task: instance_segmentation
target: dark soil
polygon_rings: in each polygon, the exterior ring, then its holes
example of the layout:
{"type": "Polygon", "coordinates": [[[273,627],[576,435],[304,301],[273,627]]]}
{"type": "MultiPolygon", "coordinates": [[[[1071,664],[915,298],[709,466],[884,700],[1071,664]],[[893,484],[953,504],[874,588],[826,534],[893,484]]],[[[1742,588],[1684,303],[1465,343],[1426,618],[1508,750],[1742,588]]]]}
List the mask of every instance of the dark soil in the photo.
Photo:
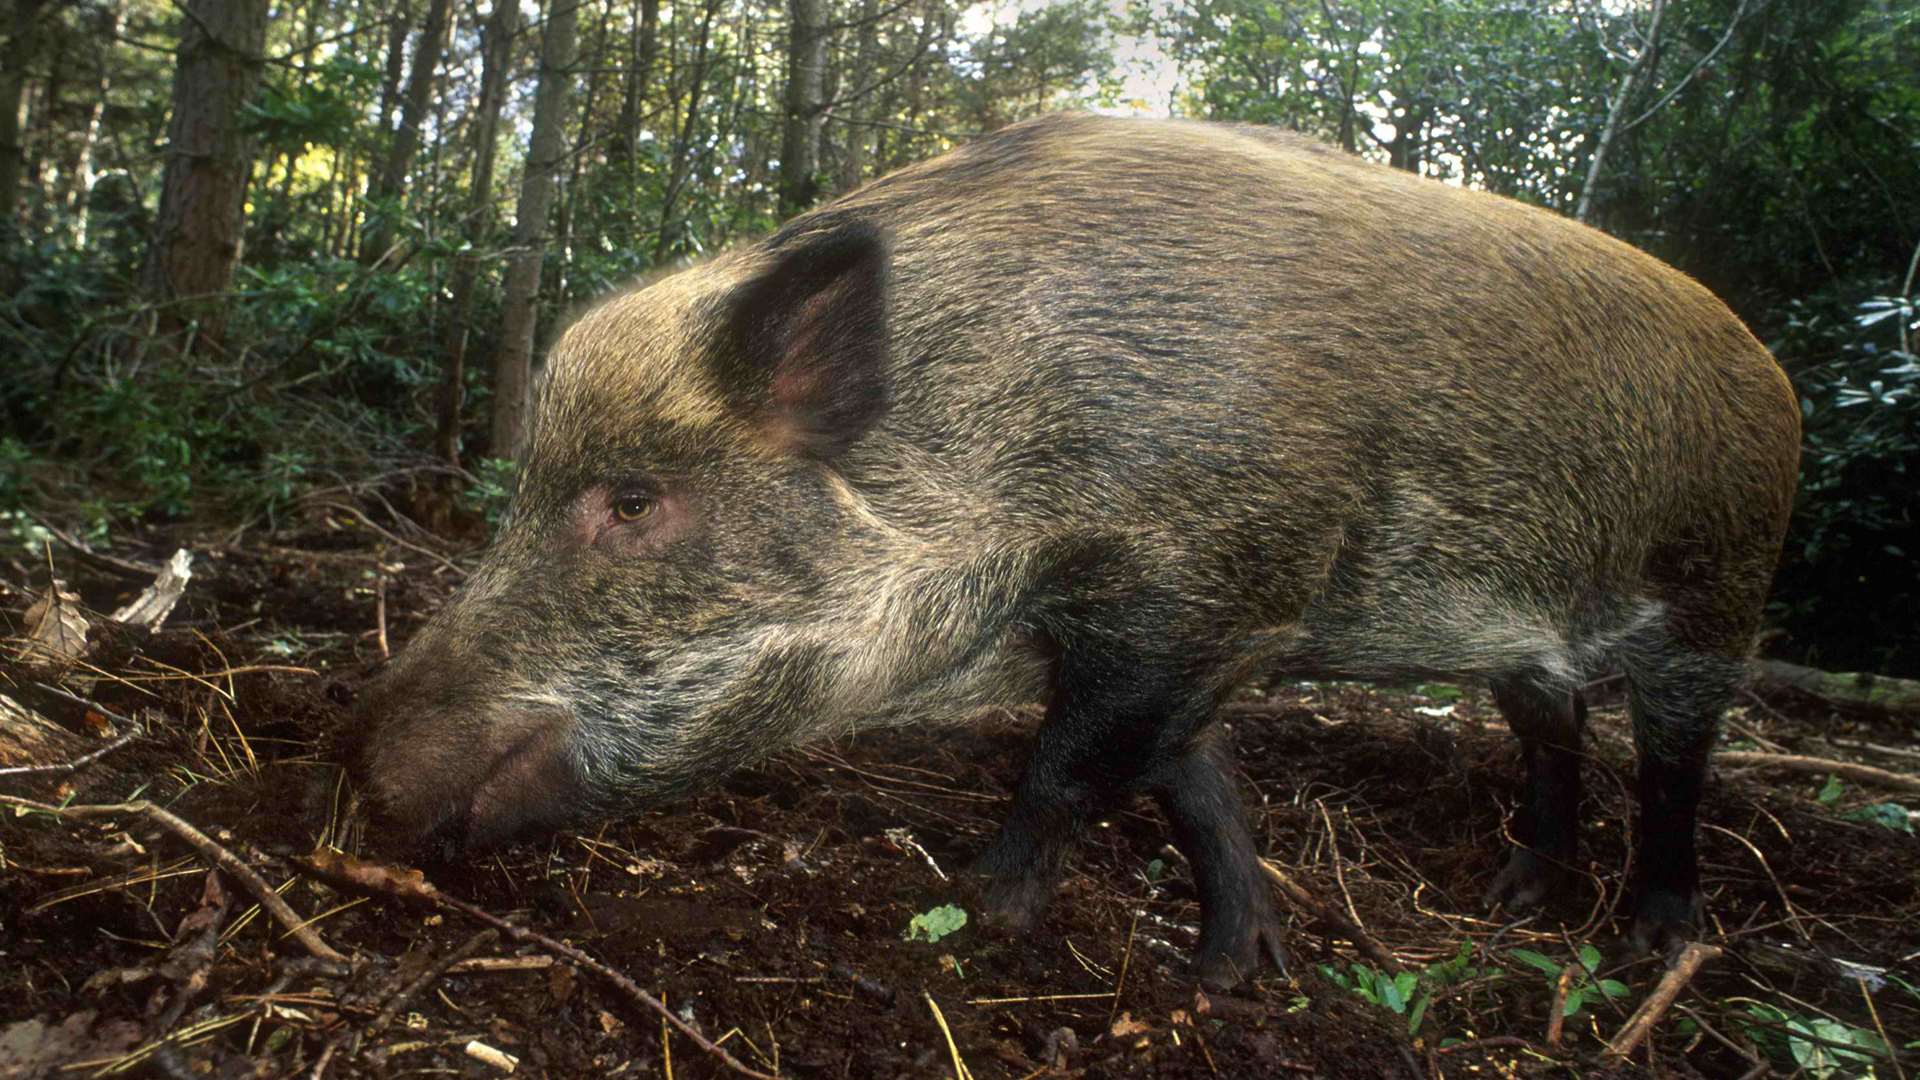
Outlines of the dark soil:
{"type": "MultiPolygon", "coordinates": [[[[1198,919],[1190,878],[1147,802],[1111,816],[1087,839],[1042,926],[1024,938],[971,924],[935,943],[903,940],[913,916],[968,897],[956,879],[993,834],[1035,718],[1003,713],[966,729],[881,733],[777,759],[695,800],[433,870],[438,888],[579,947],[629,976],[750,1067],[794,1077],[1137,1077],[1587,1075],[1611,1070],[1601,1051],[1663,969],[1621,941],[1632,756],[1618,683],[1595,686],[1584,851],[1590,881],[1558,906],[1517,918],[1482,906],[1521,782],[1517,749],[1482,693],[1280,683],[1235,704],[1229,714],[1265,849],[1281,867],[1418,973],[1466,951],[1474,975],[1414,986],[1420,1021],[1330,981],[1326,965],[1353,982],[1354,945],[1306,913],[1287,910],[1291,965],[1228,994],[1198,995],[1184,965],[1198,919]],[[1556,983],[1513,951],[1526,949],[1564,965],[1588,942],[1629,996],[1586,995],[1555,1047],[1547,1039],[1556,983]]],[[[0,794],[81,805],[152,799],[250,864],[353,965],[347,973],[313,961],[228,873],[210,890],[207,861],[145,816],[5,813],[0,842],[0,1075],[307,1075],[332,1043],[328,1075],[501,1074],[466,1051],[475,1042],[513,1056],[530,1075],[720,1076],[717,1062],[600,978],[514,941],[483,942],[478,959],[419,988],[383,1028],[373,1020],[402,987],[481,929],[468,919],[320,883],[299,864],[318,844],[385,858],[339,768],[349,704],[379,662],[377,580],[394,649],[450,591],[455,576],[414,551],[372,549],[352,533],[321,531],[228,549],[197,547],[196,578],[159,635],[103,635],[84,665],[57,672],[0,662],[0,692],[96,742],[144,726],[147,736],[70,776],[0,776],[0,794]],[[41,688],[60,685],[102,712],[41,688]]],[[[1625,1070],[1684,1076],[1861,1074],[1871,1057],[1816,1058],[1863,1031],[1905,1046],[1920,1038],[1920,839],[1847,812],[1901,796],[1846,784],[1822,803],[1820,775],[1719,771],[1709,792],[1701,841],[1711,941],[1727,949],[1690,984],[1625,1070]]],[[[1912,775],[1920,765],[1910,737],[1797,704],[1750,700],[1730,718],[1728,745],[1862,760],[1912,775]]],[[[59,571],[92,610],[109,611],[143,584],[55,555],[59,571]]],[[[0,606],[15,633],[47,570],[24,557],[5,567],[0,606]]],[[[1905,1075],[1920,1075],[1920,1051],[1906,1050],[1905,1075]]]]}

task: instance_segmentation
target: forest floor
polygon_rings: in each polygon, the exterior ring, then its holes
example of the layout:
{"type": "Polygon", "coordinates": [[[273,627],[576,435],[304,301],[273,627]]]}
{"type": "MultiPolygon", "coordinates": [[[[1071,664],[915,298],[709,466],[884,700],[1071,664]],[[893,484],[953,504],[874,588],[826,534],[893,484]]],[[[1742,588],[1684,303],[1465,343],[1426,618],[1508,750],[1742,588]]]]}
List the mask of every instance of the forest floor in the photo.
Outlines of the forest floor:
{"type": "MultiPolygon", "coordinates": [[[[1482,690],[1283,683],[1248,692],[1228,713],[1264,850],[1319,910],[1283,902],[1290,966],[1226,994],[1199,994],[1184,965],[1199,917],[1189,875],[1146,801],[1109,816],[1082,845],[1042,926],[1022,938],[970,922],[935,941],[907,940],[916,918],[937,927],[966,896],[955,880],[1004,812],[1036,716],[1006,713],[958,730],[878,733],[787,755],[684,803],[484,855],[433,877],[438,890],[585,951],[662,1001],[677,1023],[550,945],[489,932],[465,914],[386,896],[309,869],[316,846],[390,860],[339,766],[355,693],[457,583],[444,561],[322,522],[290,533],[194,544],[195,574],[178,609],[156,635],[98,633],[86,660],[55,673],[0,651],[0,692],[101,747],[128,733],[139,737],[70,774],[0,774],[0,1076],[250,1076],[454,1074],[521,1075],[706,1077],[730,1072],[685,1031],[716,1042],[745,1069],[791,1077],[1426,1077],[1632,1074],[1920,1077],[1920,844],[1894,793],[1811,773],[1718,765],[1704,805],[1701,845],[1709,943],[1724,949],[1692,976],[1624,1066],[1605,1052],[1662,977],[1663,961],[1629,952],[1622,938],[1633,758],[1620,683],[1593,687],[1581,892],[1529,916],[1490,911],[1479,900],[1503,852],[1523,773],[1517,749],[1482,690]],[[216,847],[257,872],[336,963],[268,915],[239,875],[208,872],[216,847]],[[147,811],[27,810],[21,800],[75,807],[139,799],[160,805],[209,839],[197,848],[147,811]]],[[[1747,700],[1730,717],[1723,748],[1840,758],[1920,774],[1914,734],[1834,716],[1809,702],[1747,700]]],[[[89,610],[110,611],[145,584],[52,548],[51,563],[89,610]]],[[[17,636],[47,576],[46,559],[0,560],[0,630],[17,636]]],[[[178,537],[155,538],[137,554],[158,563],[178,537]]]]}

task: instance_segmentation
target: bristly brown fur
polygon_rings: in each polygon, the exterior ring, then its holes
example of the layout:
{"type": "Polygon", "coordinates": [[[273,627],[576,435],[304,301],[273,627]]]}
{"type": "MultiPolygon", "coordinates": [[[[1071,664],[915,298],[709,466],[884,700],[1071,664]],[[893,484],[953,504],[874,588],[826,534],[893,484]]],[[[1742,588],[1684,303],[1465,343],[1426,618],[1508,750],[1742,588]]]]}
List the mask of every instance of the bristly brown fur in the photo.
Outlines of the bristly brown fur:
{"type": "Polygon", "coordinates": [[[1488,680],[1527,749],[1530,787],[1523,848],[1495,886],[1504,899],[1542,896],[1572,852],[1580,710],[1572,689],[1610,660],[1631,676],[1642,748],[1643,924],[1655,938],[1685,923],[1693,905],[1693,816],[1707,745],[1751,643],[1791,506],[1800,440],[1794,395],[1768,353],[1706,289],[1634,248],[1547,212],[1366,163],[1306,139],[1257,128],[1060,115],[1017,125],[873,183],[758,242],[602,303],[556,345],[535,407],[521,490],[488,562],[370,695],[372,786],[407,827],[457,844],[684,790],[791,743],[867,722],[914,723],[1043,695],[1051,710],[1006,831],[985,858],[996,908],[1030,915],[1074,829],[1121,790],[1156,790],[1202,880],[1202,973],[1229,982],[1273,950],[1273,924],[1209,724],[1214,703],[1251,671],[1372,678],[1443,674],[1488,680]],[[607,516],[609,501],[641,491],[657,510],[632,522],[607,516]]]}

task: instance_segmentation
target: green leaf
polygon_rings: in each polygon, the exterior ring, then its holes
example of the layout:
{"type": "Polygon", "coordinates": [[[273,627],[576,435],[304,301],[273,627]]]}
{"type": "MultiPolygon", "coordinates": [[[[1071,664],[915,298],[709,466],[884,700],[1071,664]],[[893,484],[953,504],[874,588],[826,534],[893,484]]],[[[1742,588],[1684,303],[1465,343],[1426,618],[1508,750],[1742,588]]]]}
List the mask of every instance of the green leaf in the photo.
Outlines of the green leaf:
{"type": "Polygon", "coordinates": [[[1611,979],[1603,979],[1598,982],[1598,989],[1607,997],[1611,999],[1623,998],[1630,994],[1630,988],[1620,981],[1611,979]]]}
{"type": "Polygon", "coordinates": [[[1408,1033],[1410,1037],[1417,1035],[1427,1009],[1432,999],[1430,994],[1423,994],[1416,999],[1408,1013],[1408,1033]]]}
{"type": "Polygon", "coordinates": [[[1582,943],[1577,950],[1577,955],[1582,966],[1589,973],[1597,970],[1603,958],[1601,952],[1595,947],[1590,944],[1582,943]]]}
{"type": "Polygon", "coordinates": [[[903,937],[907,941],[923,940],[932,943],[956,932],[966,925],[968,917],[964,910],[954,905],[941,905],[913,917],[903,937]]]}
{"type": "Polygon", "coordinates": [[[1829,775],[1825,783],[1816,796],[1816,800],[1821,804],[1830,806],[1840,798],[1844,790],[1844,785],[1836,775],[1829,775]]]}
{"type": "Polygon", "coordinates": [[[1380,1004],[1396,1013],[1404,1013],[1407,1008],[1407,1003],[1403,994],[1397,984],[1397,980],[1383,978],[1377,985],[1380,998],[1380,1004]]]}
{"type": "Polygon", "coordinates": [[[1882,802],[1859,808],[1841,815],[1843,820],[1859,821],[1877,825],[1898,832],[1913,834],[1914,829],[1908,808],[1901,804],[1890,802],[1882,802]]]}
{"type": "Polygon", "coordinates": [[[1540,971],[1551,977],[1557,978],[1562,965],[1538,952],[1522,948],[1509,949],[1509,955],[1516,960],[1540,971]]]}
{"type": "Polygon", "coordinates": [[[1567,997],[1563,1009],[1563,1016],[1569,1018],[1577,1016],[1584,1006],[1587,991],[1583,988],[1571,991],[1567,997]]]}

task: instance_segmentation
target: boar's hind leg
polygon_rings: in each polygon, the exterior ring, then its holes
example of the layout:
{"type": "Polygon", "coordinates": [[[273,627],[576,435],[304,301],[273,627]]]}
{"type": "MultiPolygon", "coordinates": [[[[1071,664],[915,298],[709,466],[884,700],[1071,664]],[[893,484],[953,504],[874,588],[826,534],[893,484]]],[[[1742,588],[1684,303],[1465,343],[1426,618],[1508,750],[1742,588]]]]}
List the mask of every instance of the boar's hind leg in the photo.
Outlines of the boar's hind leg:
{"type": "Polygon", "coordinates": [[[1285,963],[1279,940],[1281,924],[1273,908],[1270,889],[1258,868],[1258,854],[1247,821],[1246,811],[1234,783],[1223,727],[1212,725],[1200,732],[1185,749],[1155,771],[1151,783],[1155,797],[1174,828],[1177,845],[1190,861],[1201,903],[1202,929],[1194,960],[1202,983],[1210,988],[1227,989],[1253,974],[1265,958],[1284,971],[1285,963]]]}
{"type": "Polygon", "coordinates": [[[1631,709],[1638,759],[1639,822],[1635,840],[1639,882],[1633,943],[1644,951],[1672,944],[1687,935],[1698,908],[1698,871],[1695,845],[1696,813],[1718,720],[1744,678],[1744,661],[1737,657],[1690,650],[1660,628],[1633,643],[1622,658],[1631,684],[1631,709]]]}
{"type": "Polygon", "coordinates": [[[1585,704],[1578,693],[1559,690],[1520,678],[1495,681],[1492,696],[1522,746],[1526,771],[1525,807],[1517,822],[1517,844],[1488,891],[1488,904],[1505,902],[1514,908],[1533,906],[1561,891],[1570,879],[1577,846],[1577,814],[1581,795],[1579,745],[1585,722],[1585,704]]]}

